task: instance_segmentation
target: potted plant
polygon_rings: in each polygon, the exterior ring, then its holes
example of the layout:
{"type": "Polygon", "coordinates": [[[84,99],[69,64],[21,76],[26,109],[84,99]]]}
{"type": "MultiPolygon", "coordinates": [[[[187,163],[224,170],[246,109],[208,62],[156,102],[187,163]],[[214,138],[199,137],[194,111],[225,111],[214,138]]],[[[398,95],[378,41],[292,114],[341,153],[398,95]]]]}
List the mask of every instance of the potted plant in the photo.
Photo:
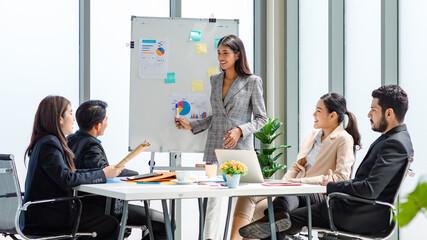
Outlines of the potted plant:
{"type": "Polygon", "coordinates": [[[228,187],[231,188],[236,188],[239,184],[241,174],[242,175],[246,175],[246,174],[248,170],[245,164],[244,164],[239,161],[231,160],[232,161],[226,160],[220,167],[221,172],[225,175],[228,187]]]}
{"type": "Polygon", "coordinates": [[[427,181],[419,181],[415,189],[404,198],[405,202],[399,204],[397,219],[398,217],[398,223],[399,227],[405,226],[411,222],[416,215],[420,212],[427,217],[426,210],[427,212],[427,181]]]}
{"type": "Polygon", "coordinates": [[[274,156],[274,152],[279,149],[292,147],[288,145],[280,145],[272,147],[271,146],[272,143],[276,138],[284,133],[284,131],[277,133],[276,132],[281,126],[283,123],[277,120],[278,118],[273,119],[269,118],[267,124],[262,128],[260,132],[255,133],[255,137],[261,141],[266,147],[261,149],[256,149],[257,155],[264,179],[268,179],[278,170],[287,168],[285,167],[287,166],[276,162],[284,153],[280,153],[274,156]]]}

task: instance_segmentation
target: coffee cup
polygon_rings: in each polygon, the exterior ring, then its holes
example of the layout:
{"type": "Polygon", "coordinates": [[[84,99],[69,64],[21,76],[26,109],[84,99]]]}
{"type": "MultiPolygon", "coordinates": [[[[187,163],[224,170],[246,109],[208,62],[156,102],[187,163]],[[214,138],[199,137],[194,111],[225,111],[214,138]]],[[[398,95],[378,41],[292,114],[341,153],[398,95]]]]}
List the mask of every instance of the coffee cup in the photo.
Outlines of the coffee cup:
{"type": "Polygon", "coordinates": [[[188,171],[176,171],[176,176],[178,181],[181,182],[186,182],[190,180],[190,175],[188,171]]]}
{"type": "Polygon", "coordinates": [[[207,163],[205,164],[206,176],[209,178],[215,177],[217,174],[217,164],[215,163],[207,163]]]}

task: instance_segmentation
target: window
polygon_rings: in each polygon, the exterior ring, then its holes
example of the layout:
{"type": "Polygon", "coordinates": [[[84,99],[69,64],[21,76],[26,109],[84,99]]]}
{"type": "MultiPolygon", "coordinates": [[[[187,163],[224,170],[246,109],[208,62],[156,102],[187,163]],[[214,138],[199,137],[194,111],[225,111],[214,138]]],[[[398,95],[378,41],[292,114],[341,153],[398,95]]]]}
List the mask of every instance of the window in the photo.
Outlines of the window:
{"type": "Polygon", "coordinates": [[[14,153],[20,180],[24,182],[26,171],[23,161],[25,151],[30,141],[35,112],[41,100],[48,95],[61,95],[70,100],[74,110],[78,105],[79,83],[79,10],[78,1],[67,1],[43,0],[41,1],[12,1],[2,2],[0,8],[0,30],[2,34],[0,41],[0,84],[1,88],[0,99],[2,115],[0,119],[0,153],[14,153]]]}

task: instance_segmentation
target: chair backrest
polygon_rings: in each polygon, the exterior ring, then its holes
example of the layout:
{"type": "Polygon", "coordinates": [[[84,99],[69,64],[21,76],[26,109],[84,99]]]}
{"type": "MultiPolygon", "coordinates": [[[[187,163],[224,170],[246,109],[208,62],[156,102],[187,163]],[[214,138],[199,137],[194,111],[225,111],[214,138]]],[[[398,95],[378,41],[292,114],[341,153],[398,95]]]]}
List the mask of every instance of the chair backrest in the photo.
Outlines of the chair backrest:
{"type": "Polygon", "coordinates": [[[14,160],[14,156],[11,154],[0,154],[0,217],[0,233],[18,234],[15,227],[15,218],[17,211],[18,207],[20,207],[22,203],[22,199],[21,190],[18,179],[14,160]]]}
{"type": "Polygon", "coordinates": [[[411,165],[414,159],[413,157],[408,157],[407,161],[408,161],[406,166],[405,171],[402,178],[398,188],[395,194],[393,201],[393,203],[395,202],[400,192],[400,190],[407,176],[413,177],[414,175],[413,171],[410,168],[411,165]]]}

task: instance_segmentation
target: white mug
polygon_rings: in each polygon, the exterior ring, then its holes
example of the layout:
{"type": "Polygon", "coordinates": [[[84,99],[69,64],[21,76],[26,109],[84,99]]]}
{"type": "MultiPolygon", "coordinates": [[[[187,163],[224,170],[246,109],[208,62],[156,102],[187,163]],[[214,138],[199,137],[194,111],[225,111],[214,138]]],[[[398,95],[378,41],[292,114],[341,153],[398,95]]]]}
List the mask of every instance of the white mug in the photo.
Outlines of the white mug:
{"type": "Polygon", "coordinates": [[[180,182],[184,182],[189,181],[190,175],[188,171],[176,171],[176,176],[178,181],[180,182]]]}

